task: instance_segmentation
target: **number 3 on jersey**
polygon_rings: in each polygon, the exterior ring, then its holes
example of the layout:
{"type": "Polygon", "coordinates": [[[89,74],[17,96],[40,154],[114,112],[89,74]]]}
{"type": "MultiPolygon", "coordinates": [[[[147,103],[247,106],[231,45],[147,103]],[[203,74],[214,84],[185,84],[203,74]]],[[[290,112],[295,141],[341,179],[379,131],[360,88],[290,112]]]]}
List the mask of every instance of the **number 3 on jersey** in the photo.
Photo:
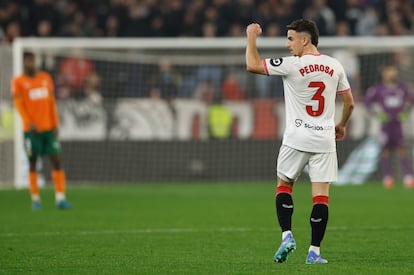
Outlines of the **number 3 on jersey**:
{"type": "Polygon", "coordinates": [[[319,116],[323,113],[325,105],[325,99],[322,94],[325,90],[325,85],[323,82],[319,82],[315,81],[316,82],[310,82],[308,86],[310,88],[317,88],[316,92],[311,99],[315,101],[318,101],[318,105],[316,110],[313,109],[313,106],[309,105],[306,106],[306,110],[309,115],[314,117],[319,116]]]}

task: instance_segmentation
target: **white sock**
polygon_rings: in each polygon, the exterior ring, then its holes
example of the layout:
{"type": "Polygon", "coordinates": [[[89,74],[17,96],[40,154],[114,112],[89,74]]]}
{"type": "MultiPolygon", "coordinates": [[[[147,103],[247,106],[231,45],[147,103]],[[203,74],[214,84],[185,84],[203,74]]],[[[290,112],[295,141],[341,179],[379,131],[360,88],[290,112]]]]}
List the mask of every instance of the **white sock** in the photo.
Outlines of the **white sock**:
{"type": "Polygon", "coordinates": [[[32,203],[33,202],[40,202],[40,198],[39,194],[31,194],[32,203]]]}
{"type": "Polygon", "coordinates": [[[60,192],[56,192],[55,195],[56,202],[58,202],[64,200],[65,200],[65,194],[60,192]]]}
{"type": "Polygon", "coordinates": [[[289,230],[282,232],[282,241],[288,234],[292,234],[292,236],[293,236],[292,232],[289,230]]]}
{"type": "Polygon", "coordinates": [[[320,255],[320,247],[314,246],[311,245],[309,248],[309,252],[313,251],[314,252],[318,255],[320,255]]]}

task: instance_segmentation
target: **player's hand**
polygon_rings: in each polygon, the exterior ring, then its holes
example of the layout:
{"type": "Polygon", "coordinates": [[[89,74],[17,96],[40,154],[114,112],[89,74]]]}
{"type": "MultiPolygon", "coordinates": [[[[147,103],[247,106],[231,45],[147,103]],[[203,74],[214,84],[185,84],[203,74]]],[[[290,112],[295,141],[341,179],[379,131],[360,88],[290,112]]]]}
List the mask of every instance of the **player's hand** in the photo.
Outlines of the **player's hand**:
{"type": "Polygon", "coordinates": [[[384,112],[382,112],[378,114],[378,119],[383,123],[385,123],[389,121],[389,116],[384,112]]]}
{"type": "Polygon", "coordinates": [[[407,112],[400,112],[398,115],[399,120],[402,122],[407,121],[409,116],[409,113],[407,112]]]}
{"type": "Polygon", "coordinates": [[[38,132],[36,125],[32,123],[30,123],[29,126],[29,131],[34,133],[38,132]]]}
{"type": "Polygon", "coordinates": [[[340,141],[344,139],[346,131],[346,128],[344,126],[340,125],[336,125],[335,128],[335,137],[337,141],[340,141]]]}
{"type": "Polygon", "coordinates": [[[256,23],[252,23],[248,25],[246,29],[246,33],[248,36],[253,35],[253,36],[257,36],[261,35],[262,31],[262,29],[260,25],[256,23]]]}
{"type": "Polygon", "coordinates": [[[56,127],[52,129],[53,134],[57,137],[59,134],[59,129],[56,127]]]}

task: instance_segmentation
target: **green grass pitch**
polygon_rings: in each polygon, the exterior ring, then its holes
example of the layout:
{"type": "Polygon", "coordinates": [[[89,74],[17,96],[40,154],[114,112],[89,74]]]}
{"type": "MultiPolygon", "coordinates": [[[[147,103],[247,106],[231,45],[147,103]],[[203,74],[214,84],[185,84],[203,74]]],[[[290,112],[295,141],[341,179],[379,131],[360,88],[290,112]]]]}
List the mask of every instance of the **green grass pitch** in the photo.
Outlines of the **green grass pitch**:
{"type": "Polygon", "coordinates": [[[273,255],[280,242],[280,233],[275,216],[274,201],[274,183],[221,183],[156,184],[85,186],[69,186],[68,196],[75,207],[68,211],[60,211],[54,208],[52,188],[42,190],[42,209],[34,213],[30,208],[29,196],[26,190],[0,190],[0,274],[231,274],[414,274],[414,190],[406,190],[400,185],[392,190],[384,190],[380,184],[370,183],[360,186],[332,186],[330,198],[330,219],[322,249],[323,256],[329,260],[329,264],[308,266],[304,263],[310,239],[309,215],[311,210],[310,184],[298,183],[294,190],[295,213],[293,219],[293,230],[298,247],[284,264],[273,264],[273,255]]]}

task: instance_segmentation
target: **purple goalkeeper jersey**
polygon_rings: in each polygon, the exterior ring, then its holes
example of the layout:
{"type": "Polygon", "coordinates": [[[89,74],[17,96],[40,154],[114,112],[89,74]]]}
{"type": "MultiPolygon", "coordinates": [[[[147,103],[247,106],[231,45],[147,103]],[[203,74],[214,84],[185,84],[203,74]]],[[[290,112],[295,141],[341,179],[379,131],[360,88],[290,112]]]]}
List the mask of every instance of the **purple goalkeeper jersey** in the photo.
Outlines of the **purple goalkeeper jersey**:
{"type": "Polygon", "coordinates": [[[413,96],[409,90],[408,87],[402,84],[397,84],[391,87],[380,84],[368,89],[367,94],[364,100],[365,105],[371,110],[373,104],[377,104],[381,107],[381,111],[387,115],[388,119],[382,126],[383,136],[383,145],[387,147],[398,147],[403,145],[403,138],[402,127],[400,119],[400,114],[403,112],[408,111],[413,102],[413,96]]]}

